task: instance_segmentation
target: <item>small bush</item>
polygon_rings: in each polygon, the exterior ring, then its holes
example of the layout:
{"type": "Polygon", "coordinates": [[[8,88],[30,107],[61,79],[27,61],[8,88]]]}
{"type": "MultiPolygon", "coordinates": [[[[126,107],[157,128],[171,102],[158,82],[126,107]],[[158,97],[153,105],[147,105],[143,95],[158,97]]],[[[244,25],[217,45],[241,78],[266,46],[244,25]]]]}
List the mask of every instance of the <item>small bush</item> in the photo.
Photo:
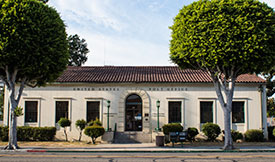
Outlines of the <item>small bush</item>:
{"type": "Polygon", "coordinates": [[[1,141],[8,141],[9,133],[9,128],[6,126],[2,127],[4,126],[0,126],[1,138],[0,136],[1,141]]]}
{"type": "Polygon", "coordinates": [[[60,120],[58,122],[59,125],[64,128],[70,126],[71,125],[71,121],[69,119],[65,118],[60,118],[60,120]]]}
{"type": "Polygon", "coordinates": [[[162,130],[163,128],[163,132],[165,135],[169,135],[169,132],[182,132],[183,128],[180,123],[171,123],[163,125],[162,130]]]}
{"type": "Polygon", "coordinates": [[[195,141],[195,136],[200,133],[198,132],[197,128],[191,127],[189,129],[188,127],[187,134],[187,140],[191,142],[194,141],[195,141]]]}
{"type": "Polygon", "coordinates": [[[69,119],[65,118],[60,118],[60,120],[58,122],[59,125],[64,128],[65,141],[68,141],[66,129],[67,126],[68,128],[71,124],[71,121],[69,119]]]}
{"type": "Polygon", "coordinates": [[[103,135],[105,132],[104,128],[102,126],[94,125],[93,126],[89,126],[84,129],[84,134],[90,137],[91,137],[93,144],[95,144],[96,138],[97,138],[103,135]]]}
{"type": "Polygon", "coordinates": [[[273,130],[273,136],[275,136],[275,127],[273,130]]]}
{"type": "Polygon", "coordinates": [[[91,121],[86,125],[91,126],[95,125],[102,126],[102,123],[101,122],[97,117],[96,120],[91,121]]]}
{"type": "Polygon", "coordinates": [[[218,137],[221,132],[221,130],[219,126],[219,125],[211,123],[205,123],[202,127],[202,132],[207,136],[209,141],[213,141],[218,137]]]}
{"type": "Polygon", "coordinates": [[[80,119],[82,120],[77,120],[75,124],[78,129],[79,127],[80,132],[79,139],[79,141],[81,141],[82,133],[83,129],[86,127],[87,123],[84,119],[80,119]]]}
{"type": "Polygon", "coordinates": [[[247,130],[244,135],[245,135],[245,141],[250,142],[260,142],[264,141],[264,137],[263,132],[262,130],[252,129],[251,130],[247,130]]]}
{"type": "Polygon", "coordinates": [[[241,132],[233,130],[231,130],[231,135],[234,142],[235,142],[239,139],[241,139],[242,141],[243,137],[243,134],[241,132]]]}
{"type": "Polygon", "coordinates": [[[273,132],[273,131],[275,128],[275,126],[272,126],[268,127],[268,139],[271,141],[275,141],[275,136],[273,132]]]}

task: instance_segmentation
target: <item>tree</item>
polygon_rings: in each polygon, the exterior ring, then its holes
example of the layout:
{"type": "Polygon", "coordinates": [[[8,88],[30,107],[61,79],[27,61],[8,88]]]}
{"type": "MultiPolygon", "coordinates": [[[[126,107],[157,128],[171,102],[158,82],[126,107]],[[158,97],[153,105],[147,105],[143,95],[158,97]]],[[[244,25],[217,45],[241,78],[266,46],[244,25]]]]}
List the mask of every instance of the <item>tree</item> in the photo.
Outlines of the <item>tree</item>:
{"type": "Polygon", "coordinates": [[[89,49],[87,47],[87,43],[84,42],[86,42],[85,39],[80,39],[80,38],[76,33],[75,35],[71,35],[68,37],[69,47],[69,51],[70,55],[69,64],[71,66],[80,66],[86,62],[87,60],[87,54],[89,53],[89,49]]]}
{"type": "Polygon", "coordinates": [[[82,135],[82,131],[83,131],[87,124],[87,122],[83,119],[79,120],[77,120],[75,124],[78,129],[79,127],[80,132],[79,139],[80,142],[81,140],[82,135]]]}
{"type": "Polygon", "coordinates": [[[267,101],[267,117],[272,117],[273,116],[274,118],[275,114],[275,99],[273,98],[269,98],[267,101]]]}
{"type": "Polygon", "coordinates": [[[0,88],[0,121],[3,121],[4,105],[4,88],[1,89],[1,86],[0,88]]]}
{"type": "Polygon", "coordinates": [[[60,127],[64,128],[65,141],[68,141],[67,135],[66,128],[67,127],[71,126],[71,121],[69,119],[65,118],[60,118],[60,121],[59,119],[58,123],[60,126],[60,127]]]}
{"type": "Polygon", "coordinates": [[[274,81],[275,77],[274,79],[275,73],[275,66],[267,72],[263,73],[263,75],[265,78],[267,82],[266,87],[267,89],[266,94],[267,92],[267,97],[269,97],[273,96],[273,95],[275,92],[275,79],[274,81]]]}
{"type": "Polygon", "coordinates": [[[38,0],[44,3],[46,3],[50,0],[38,0]]]}
{"type": "Polygon", "coordinates": [[[232,111],[232,102],[236,79],[239,75],[247,73],[257,73],[269,70],[274,64],[275,50],[275,15],[273,9],[265,4],[254,0],[200,0],[182,8],[174,19],[174,23],[170,28],[172,31],[172,38],[170,42],[170,56],[171,60],[182,68],[200,69],[208,73],[212,78],[217,96],[224,113],[224,121],[225,139],[223,149],[232,149],[233,145],[230,128],[231,128],[231,121],[230,114],[232,111]]]}
{"type": "Polygon", "coordinates": [[[48,82],[53,82],[67,67],[69,55],[68,54],[68,43],[64,23],[55,9],[44,4],[36,0],[8,0],[0,1],[0,79],[2,79],[6,86],[9,92],[9,101],[11,106],[9,112],[10,116],[9,127],[9,143],[6,149],[14,149],[18,148],[17,141],[15,108],[18,106],[23,90],[26,85],[32,87],[45,85],[48,82]]]}

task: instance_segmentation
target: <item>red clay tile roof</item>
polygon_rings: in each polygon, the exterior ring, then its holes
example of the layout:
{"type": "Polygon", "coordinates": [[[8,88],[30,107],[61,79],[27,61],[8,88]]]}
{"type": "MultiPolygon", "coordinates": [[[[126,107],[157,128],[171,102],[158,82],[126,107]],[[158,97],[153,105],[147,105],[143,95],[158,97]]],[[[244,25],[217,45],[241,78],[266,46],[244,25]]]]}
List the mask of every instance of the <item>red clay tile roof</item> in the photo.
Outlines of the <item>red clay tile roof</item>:
{"type": "MultiPolygon", "coordinates": [[[[200,70],[192,70],[188,69],[182,70],[175,66],[96,66],[92,67],[86,66],[81,67],[69,67],[57,80],[57,82],[77,82],[100,83],[207,83],[212,82],[211,78],[207,73],[200,70]]],[[[265,83],[265,81],[261,78],[255,75],[245,74],[237,77],[237,82],[242,83],[265,83]]]]}

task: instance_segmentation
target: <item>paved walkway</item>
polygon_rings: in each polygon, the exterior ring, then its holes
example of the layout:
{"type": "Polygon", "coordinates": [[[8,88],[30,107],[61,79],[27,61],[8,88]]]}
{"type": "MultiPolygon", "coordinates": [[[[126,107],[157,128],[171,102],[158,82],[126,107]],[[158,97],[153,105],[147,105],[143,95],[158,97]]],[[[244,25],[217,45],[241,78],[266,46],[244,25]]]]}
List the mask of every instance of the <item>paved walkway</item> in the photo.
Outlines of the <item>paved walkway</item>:
{"type": "Polygon", "coordinates": [[[140,144],[100,144],[93,147],[69,148],[55,147],[57,148],[51,147],[23,147],[18,151],[37,152],[275,152],[275,146],[239,146],[235,149],[230,151],[225,151],[221,149],[221,146],[201,146],[183,145],[183,147],[179,146],[181,145],[176,145],[175,147],[169,146],[159,147],[157,146],[153,143],[142,143],[140,144]]]}

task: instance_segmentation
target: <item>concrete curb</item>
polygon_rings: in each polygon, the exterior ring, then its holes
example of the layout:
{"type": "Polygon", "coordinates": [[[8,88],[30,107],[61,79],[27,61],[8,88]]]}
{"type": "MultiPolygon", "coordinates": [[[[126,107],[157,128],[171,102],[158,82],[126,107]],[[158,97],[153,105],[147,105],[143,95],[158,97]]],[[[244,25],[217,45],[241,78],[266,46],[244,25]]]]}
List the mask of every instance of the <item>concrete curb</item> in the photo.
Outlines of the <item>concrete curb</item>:
{"type": "Polygon", "coordinates": [[[52,152],[61,153],[101,153],[141,153],[181,153],[219,153],[219,152],[223,153],[228,152],[232,153],[237,152],[235,153],[242,152],[248,152],[246,153],[253,152],[275,152],[275,149],[269,149],[251,150],[244,150],[246,149],[240,150],[141,150],[117,149],[91,150],[82,150],[84,149],[78,150],[56,150],[38,149],[29,149],[25,151],[28,152],[49,152],[54,153],[52,152]]]}

